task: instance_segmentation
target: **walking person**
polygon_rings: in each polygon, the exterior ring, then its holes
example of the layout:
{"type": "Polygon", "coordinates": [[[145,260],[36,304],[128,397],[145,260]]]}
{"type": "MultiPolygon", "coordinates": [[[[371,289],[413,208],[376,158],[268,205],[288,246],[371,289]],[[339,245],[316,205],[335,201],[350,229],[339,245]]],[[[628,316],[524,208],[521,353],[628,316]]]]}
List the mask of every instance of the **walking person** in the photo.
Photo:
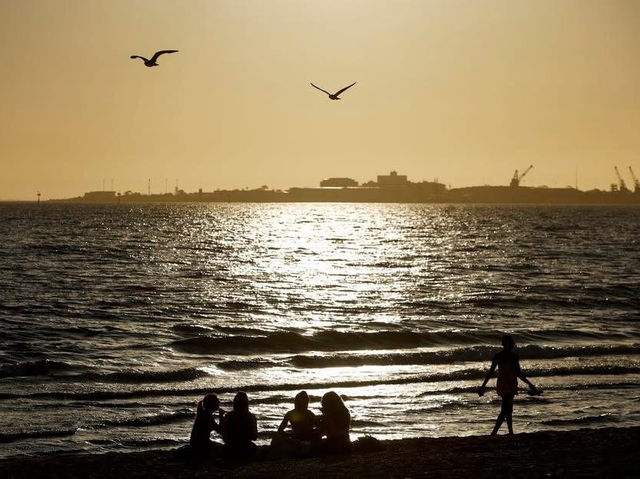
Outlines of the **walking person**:
{"type": "Polygon", "coordinates": [[[502,399],[501,411],[498,416],[493,430],[491,435],[495,436],[505,419],[508,427],[509,434],[513,434],[512,418],[514,397],[518,392],[518,384],[517,380],[520,379],[529,386],[529,394],[533,395],[537,395],[541,394],[541,390],[539,390],[526,378],[520,367],[519,358],[515,350],[515,342],[512,336],[508,335],[503,335],[502,340],[503,350],[497,353],[494,357],[490,368],[478,392],[479,396],[484,396],[487,383],[492,376],[497,366],[498,369],[497,393],[502,399]]]}

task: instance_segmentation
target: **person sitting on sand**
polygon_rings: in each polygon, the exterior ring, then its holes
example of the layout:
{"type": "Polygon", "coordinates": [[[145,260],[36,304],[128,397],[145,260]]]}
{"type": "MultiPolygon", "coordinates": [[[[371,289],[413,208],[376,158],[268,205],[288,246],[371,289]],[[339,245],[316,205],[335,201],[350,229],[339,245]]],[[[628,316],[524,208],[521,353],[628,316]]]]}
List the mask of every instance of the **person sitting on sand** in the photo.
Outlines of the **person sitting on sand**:
{"type": "Polygon", "coordinates": [[[271,450],[277,453],[284,454],[305,455],[309,453],[311,449],[312,441],[318,436],[314,429],[316,422],[316,418],[313,412],[308,409],[309,397],[306,391],[302,391],[295,396],[294,403],[294,408],[286,413],[279,427],[276,435],[272,438],[271,445],[271,450]],[[291,431],[286,431],[287,424],[291,424],[291,431]]]}
{"type": "Polygon", "coordinates": [[[218,421],[222,420],[224,414],[223,410],[219,408],[219,402],[218,397],[211,393],[204,396],[203,400],[198,402],[196,416],[193,425],[190,438],[190,445],[196,454],[200,455],[207,454],[212,448],[213,443],[210,440],[210,433],[213,431],[220,433],[220,425],[215,418],[215,412],[218,411],[218,421]]]}
{"type": "Polygon", "coordinates": [[[238,392],[235,397],[233,403],[233,411],[224,415],[221,427],[222,436],[225,444],[225,456],[229,459],[239,459],[252,457],[256,451],[256,446],[253,441],[257,439],[257,421],[255,416],[249,410],[249,402],[247,394],[243,392],[238,392]]]}
{"type": "Polygon", "coordinates": [[[494,357],[490,368],[478,392],[479,396],[484,396],[487,383],[498,366],[497,394],[501,396],[502,400],[501,410],[498,416],[493,430],[491,435],[495,436],[506,418],[509,434],[513,434],[512,419],[513,405],[514,397],[518,391],[517,379],[519,378],[528,385],[530,389],[529,394],[536,395],[541,393],[525,376],[521,370],[517,353],[514,352],[515,342],[511,335],[503,335],[502,340],[503,350],[497,353],[494,357]]]}
{"type": "Polygon", "coordinates": [[[319,420],[318,433],[321,437],[326,435],[326,439],[322,440],[319,446],[319,452],[331,454],[347,453],[351,451],[351,445],[349,436],[349,432],[351,419],[350,414],[339,395],[333,391],[329,391],[322,397],[321,404],[322,415],[319,420]]]}
{"type": "Polygon", "coordinates": [[[302,391],[295,396],[294,403],[294,408],[286,413],[278,429],[278,434],[286,434],[285,429],[289,423],[291,426],[291,431],[289,434],[291,438],[303,441],[311,441],[314,436],[314,427],[316,420],[314,413],[308,409],[309,397],[306,391],[302,391]]]}

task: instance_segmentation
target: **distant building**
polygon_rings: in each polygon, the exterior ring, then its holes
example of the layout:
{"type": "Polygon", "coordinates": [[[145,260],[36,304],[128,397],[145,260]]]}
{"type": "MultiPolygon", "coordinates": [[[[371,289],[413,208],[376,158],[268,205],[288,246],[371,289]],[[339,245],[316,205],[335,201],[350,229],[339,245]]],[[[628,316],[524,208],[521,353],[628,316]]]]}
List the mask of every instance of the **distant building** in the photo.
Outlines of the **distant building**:
{"type": "Polygon", "coordinates": [[[331,178],[324,180],[320,181],[320,187],[358,187],[358,182],[350,178],[338,177],[340,178],[331,178]]]}
{"type": "Polygon", "coordinates": [[[431,182],[427,181],[425,181],[418,183],[411,183],[412,187],[424,193],[432,195],[442,195],[446,194],[447,190],[446,185],[435,181],[431,182]]]}
{"type": "Polygon", "coordinates": [[[100,202],[107,201],[114,201],[116,198],[116,191],[92,191],[90,192],[86,192],[83,197],[83,200],[88,201],[96,201],[100,202]]]}
{"type": "Polygon", "coordinates": [[[408,180],[406,175],[398,175],[396,171],[391,171],[389,175],[377,175],[377,183],[379,187],[400,186],[405,186],[409,184],[408,180]]]}

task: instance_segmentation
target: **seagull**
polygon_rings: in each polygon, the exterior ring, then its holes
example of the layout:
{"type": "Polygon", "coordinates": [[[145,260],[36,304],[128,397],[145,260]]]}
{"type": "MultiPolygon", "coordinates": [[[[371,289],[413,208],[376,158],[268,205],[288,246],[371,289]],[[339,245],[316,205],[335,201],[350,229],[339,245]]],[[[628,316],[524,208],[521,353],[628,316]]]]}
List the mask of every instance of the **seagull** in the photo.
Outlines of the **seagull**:
{"type": "Polygon", "coordinates": [[[339,95],[357,83],[355,82],[345,87],[333,94],[332,94],[321,88],[317,86],[312,83],[310,83],[313,87],[327,94],[330,99],[333,100],[339,100],[341,99],[337,96],[339,95]]]}
{"type": "Polygon", "coordinates": [[[129,58],[133,59],[137,59],[138,58],[144,61],[144,65],[148,67],[159,66],[156,62],[159,56],[165,54],[178,52],[178,50],[160,50],[162,51],[158,51],[152,56],[151,60],[144,57],[136,55],[133,55],[129,58]]]}

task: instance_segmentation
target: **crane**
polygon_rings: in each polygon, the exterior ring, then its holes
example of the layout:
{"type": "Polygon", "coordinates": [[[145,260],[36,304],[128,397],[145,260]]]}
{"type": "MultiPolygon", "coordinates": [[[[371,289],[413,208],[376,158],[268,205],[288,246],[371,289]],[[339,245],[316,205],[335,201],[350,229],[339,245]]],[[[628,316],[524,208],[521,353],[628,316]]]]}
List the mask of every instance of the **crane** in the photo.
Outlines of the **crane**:
{"type": "Polygon", "coordinates": [[[640,182],[634,173],[634,172],[631,167],[632,166],[629,166],[629,170],[631,174],[634,184],[634,192],[636,193],[640,193],[640,182]]]}
{"type": "Polygon", "coordinates": [[[628,192],[629,190],[626,185],[618,170],[617,166],[613,166],[616,173],[617,179],[618,177],[619,187],[619,191],[624,192],[628,192]]]}
{"type": "Polygon", "coordinates": [[[518,170],[516,169],[510,183],[511,188],[512,187],[516,187],[520,186],[520,182],[525,176],[533,167],[533,165],[530,165],[523,173],[519,175],[518,170]]]}

